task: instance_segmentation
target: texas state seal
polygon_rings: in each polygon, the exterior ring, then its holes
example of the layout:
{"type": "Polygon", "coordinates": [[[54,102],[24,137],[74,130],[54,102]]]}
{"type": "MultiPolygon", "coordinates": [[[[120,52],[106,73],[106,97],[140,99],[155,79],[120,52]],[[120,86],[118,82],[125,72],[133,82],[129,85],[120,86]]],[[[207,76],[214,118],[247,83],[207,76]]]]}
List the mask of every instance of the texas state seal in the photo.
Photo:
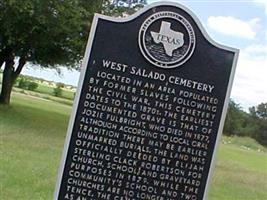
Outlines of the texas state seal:
{"type": "Polygon", "coordinates": [[[142,25],[139,32],[139,47],[144,57],[151,63],[156,66],[164,68],[172,68],[177,67],[185,63],[192,55],[194,51],[196,42],[195,33],[192,26],[186,18],[176,13],[168,11],[162,11],[154,14],[147,18],[142,25]]]}

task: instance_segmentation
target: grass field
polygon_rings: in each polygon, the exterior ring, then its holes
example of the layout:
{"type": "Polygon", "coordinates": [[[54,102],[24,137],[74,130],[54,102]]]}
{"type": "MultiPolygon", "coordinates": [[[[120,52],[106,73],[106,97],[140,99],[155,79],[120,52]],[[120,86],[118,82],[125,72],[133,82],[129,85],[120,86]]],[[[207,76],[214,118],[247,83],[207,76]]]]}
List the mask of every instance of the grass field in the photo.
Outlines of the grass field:
{"type": "MultiPolygon", "coordinates": [[[[53,87],[45,85],[39,84],[36,90],[34,91],[45,94],[54,95],[53,91],[53,87]]],[[[62,90],[62,95],[60,95],[64,98],[73,100],[74,98],[74,92],[69,90],[63,89],[62,90]]]]}
{"type": "MultiPolygon", "coordinates": [[[[55,85],[54,87],[43,83],[38,83],[38,87],[33,91],[36,92],[40,94],[46,94],[52,96],[54,96],[54,91],[55,85]]],[[[69,100],[73,100],[75,95],[75,92],[71,90],[65,89],[67,88],[62,88],[62,92],[61,97],[69,100]]],[[[3,75],[1,71],[0,72],[0,85],[2,82],[2,77],[3,75]]],[[[23,90],[19,88],[15,86],[14,85],[13,90],[23,90]]],[[[30,90],[29,92],[31,92],[30,90]]]]}
{"type": "Polygon", "coordinates": [[[15,199],[22,200],[45,200],[52,199],[52,196],[56,178],[57,170],[59,164],[70,111],[70,106],[36,98],[29,97],[22,94],[13,95],[11,107],[0,107],[0,129],[1,143],[0,174],[0,179],[2,187],[0,198],[2,200],[11,200],[15,199]]]}
{"type": "Polygon", "coordinates": [[[42,93],[34,91],[26,90],[18,88],[13,87],[13,91],[19,93],[29,95],[33,97],[42,98],[40,99],[50,100],[58,103],[65,104],[71,106],[72,106],[73,102],[74,101],[66,98],[57,97],[47,93],[42,93]]]}
{"type": "MultiPolygon", "coordinates": [[[[66,105],[25,95],[14,92],[11,107],[0,106],[0,135],[1,139],[0,172],[0,183],[1,187],[0,196],[0,200],[48,200],[52,199],[57,174],[57,170],[59,165],[71,107],[66,105]]],[[[266,149],[257,144],[254,140],[247,138],[224,138],[224,142],[220,145],[218,159],[211,187],[209,200],[267,200],[267,156],[266,149]]]]}

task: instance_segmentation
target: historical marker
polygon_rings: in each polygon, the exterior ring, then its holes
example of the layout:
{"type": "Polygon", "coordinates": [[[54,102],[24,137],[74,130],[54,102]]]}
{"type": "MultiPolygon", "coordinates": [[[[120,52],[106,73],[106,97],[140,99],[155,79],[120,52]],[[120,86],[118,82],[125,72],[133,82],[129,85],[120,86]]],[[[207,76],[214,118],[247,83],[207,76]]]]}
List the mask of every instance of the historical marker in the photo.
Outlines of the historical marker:
{"type": "Polygon", "coordinates": [[[116,19],[100,15],[95,15],[83,65],[83,69],[68,130],[63,157],[54,199],[61,200],[138,200],[143,199],[150,200],[201,200],[207,198],[207,189],[214,163],[214,154],[223,126],[237,59],[238,50],[220,45],[211,40],[197,18],[186,8],[178,4],[168,3],[158,3],[147,7],[127,19],[116,19]]]}

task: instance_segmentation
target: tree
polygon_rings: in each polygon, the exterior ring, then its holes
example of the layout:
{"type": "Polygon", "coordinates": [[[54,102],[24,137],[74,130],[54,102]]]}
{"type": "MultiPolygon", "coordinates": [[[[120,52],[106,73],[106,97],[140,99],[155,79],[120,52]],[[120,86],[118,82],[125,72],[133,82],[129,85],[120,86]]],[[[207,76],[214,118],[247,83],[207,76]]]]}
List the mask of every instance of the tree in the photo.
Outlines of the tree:
{"type": "Polygon", "coordinates": [[[250,124],[255,127],[252,137],[257,140],[260,144],[267,146],[267,103],[262,103],[255,107],[256,106],[249,108],[251,118],[251,122],[250,124]]]}
{"type": "Polygon", "coordinates": [[[242,110],[239,104],[235,103],[233,100],[230,100],[227,112],[224,128],[223,132],[227,135],[242,135],[242,131],[244,123],[244,118],[245,114],[242,110]]]}
{"type": "Polygon", "coordinates": [[[264,120],[267,120],[267,103],[262,103],[258,105],[258,106],[249,108],[249,110],[252,116],[257,117],[264,120]]]}
{"type": "Polygon", "coordinates": [[[225,135],[229,135],[246,136],[253,138],[262,145],[267,146],[267,103],[262,103],[256,106],[249,108],[249,113],[244,112],[239,105],[232,100],[231,100],[229,104],[223,132],[225,135]]]}
{"type": "Polygon", "coordinates": [[[63,90],[61,89],[65,86],[64,85],[63,83],[57,83],[55,88],[53,90],[53,94],[57,97],[61,97],[62,95],[63,90]]]}
{"type": "Polygon", "coordinates": [[[27,62],[45,67],[59,69],[58,67],[63,65],[69,68],[78,68],[83,55],[93,15],[96,12],[116,16],[125,13],[130,14],[134,12],[145,4],[146,0],[126,0],[122,1],[116,0],[86,0],[12,0],[0,0],[0,69],[4,63],[4,66],[1,95],[0,96],[0,104],[9,104],[10,100],[10,96],[13,84],[27,62]],[[17,58],[17,64],[14,63],[17,58]],[[124,2],[123,6],[120,2],[124,2]]]}
{"type": "Polygon", "coordinates": [[[104,0],[93,0],[89,3],[85,0],[22,0],[0,0],[0,68],[4,65],[3,77],[0,98],[0,103],[5,104],[9,104],[11,91],[13,84],[27,62],[39,65],[43,67],[56,68],[62,65],[72,68],[78,67],[78,64],[82,58],[88,34],[93,13],[101,11],[104,0]]]}
{"type": "Polygon", "coordinates": [[[105,1],[105,5],[104,8],[103,13],[107,15],[110,15],[118,17],[122,17],[126,15],[130,15],[134,13],[145,5],[147,4],[147,0],[107,0],[109,1],[105,1]]]}
{"type": "Polygon", "coordinates": [[[28,85],[27,89],[33,91],[37,89],[38,87],[38,83],[31,81],[28,83],[28,85]]]}

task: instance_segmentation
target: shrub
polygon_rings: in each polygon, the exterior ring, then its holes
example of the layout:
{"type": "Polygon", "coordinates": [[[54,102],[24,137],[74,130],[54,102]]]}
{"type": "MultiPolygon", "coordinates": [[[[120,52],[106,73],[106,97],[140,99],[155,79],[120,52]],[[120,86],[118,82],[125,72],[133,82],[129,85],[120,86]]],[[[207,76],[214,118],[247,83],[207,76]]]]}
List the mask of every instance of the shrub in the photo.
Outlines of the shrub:
{"type": "Polygon", "coordinates": [[[20,78],[16,83],[16,84],[19,88],[33,91],[36,90],[37,86],[38,88],[38,83],[31,81],[30,81],[25,78],[20,78]]]}
{"type": "Polygon", "coordinates": [[[36,88],[37,90],[38,85],[39,84],[33,81],[31,81],[23,77],[21,78],[20,78],[16,81],[15,85],[16,83],[17,87],[20,87],[18,88],[34,91],[36,88]]]}
{"type": "Polygon", "coordinates": [[[62,95],[62,90],[63,92],[62,87],[64,87],[64,84],[60,83],[57,83],[56,86],[57,87],[53,89],[53,92],[54,96],[59,97],[63,96],[62,95]]]}
{"type": "Polygon", "coordinates": [[[34,82],[28,82],[27,89],[33,91],[38,88],[38,83],[34,82]]]}
{"type": "Polygon", "coordinates": [[[18,87],[22,89],[27,89],[27,82],[25,78],[20,78],[18,81],[18,87]]]}

